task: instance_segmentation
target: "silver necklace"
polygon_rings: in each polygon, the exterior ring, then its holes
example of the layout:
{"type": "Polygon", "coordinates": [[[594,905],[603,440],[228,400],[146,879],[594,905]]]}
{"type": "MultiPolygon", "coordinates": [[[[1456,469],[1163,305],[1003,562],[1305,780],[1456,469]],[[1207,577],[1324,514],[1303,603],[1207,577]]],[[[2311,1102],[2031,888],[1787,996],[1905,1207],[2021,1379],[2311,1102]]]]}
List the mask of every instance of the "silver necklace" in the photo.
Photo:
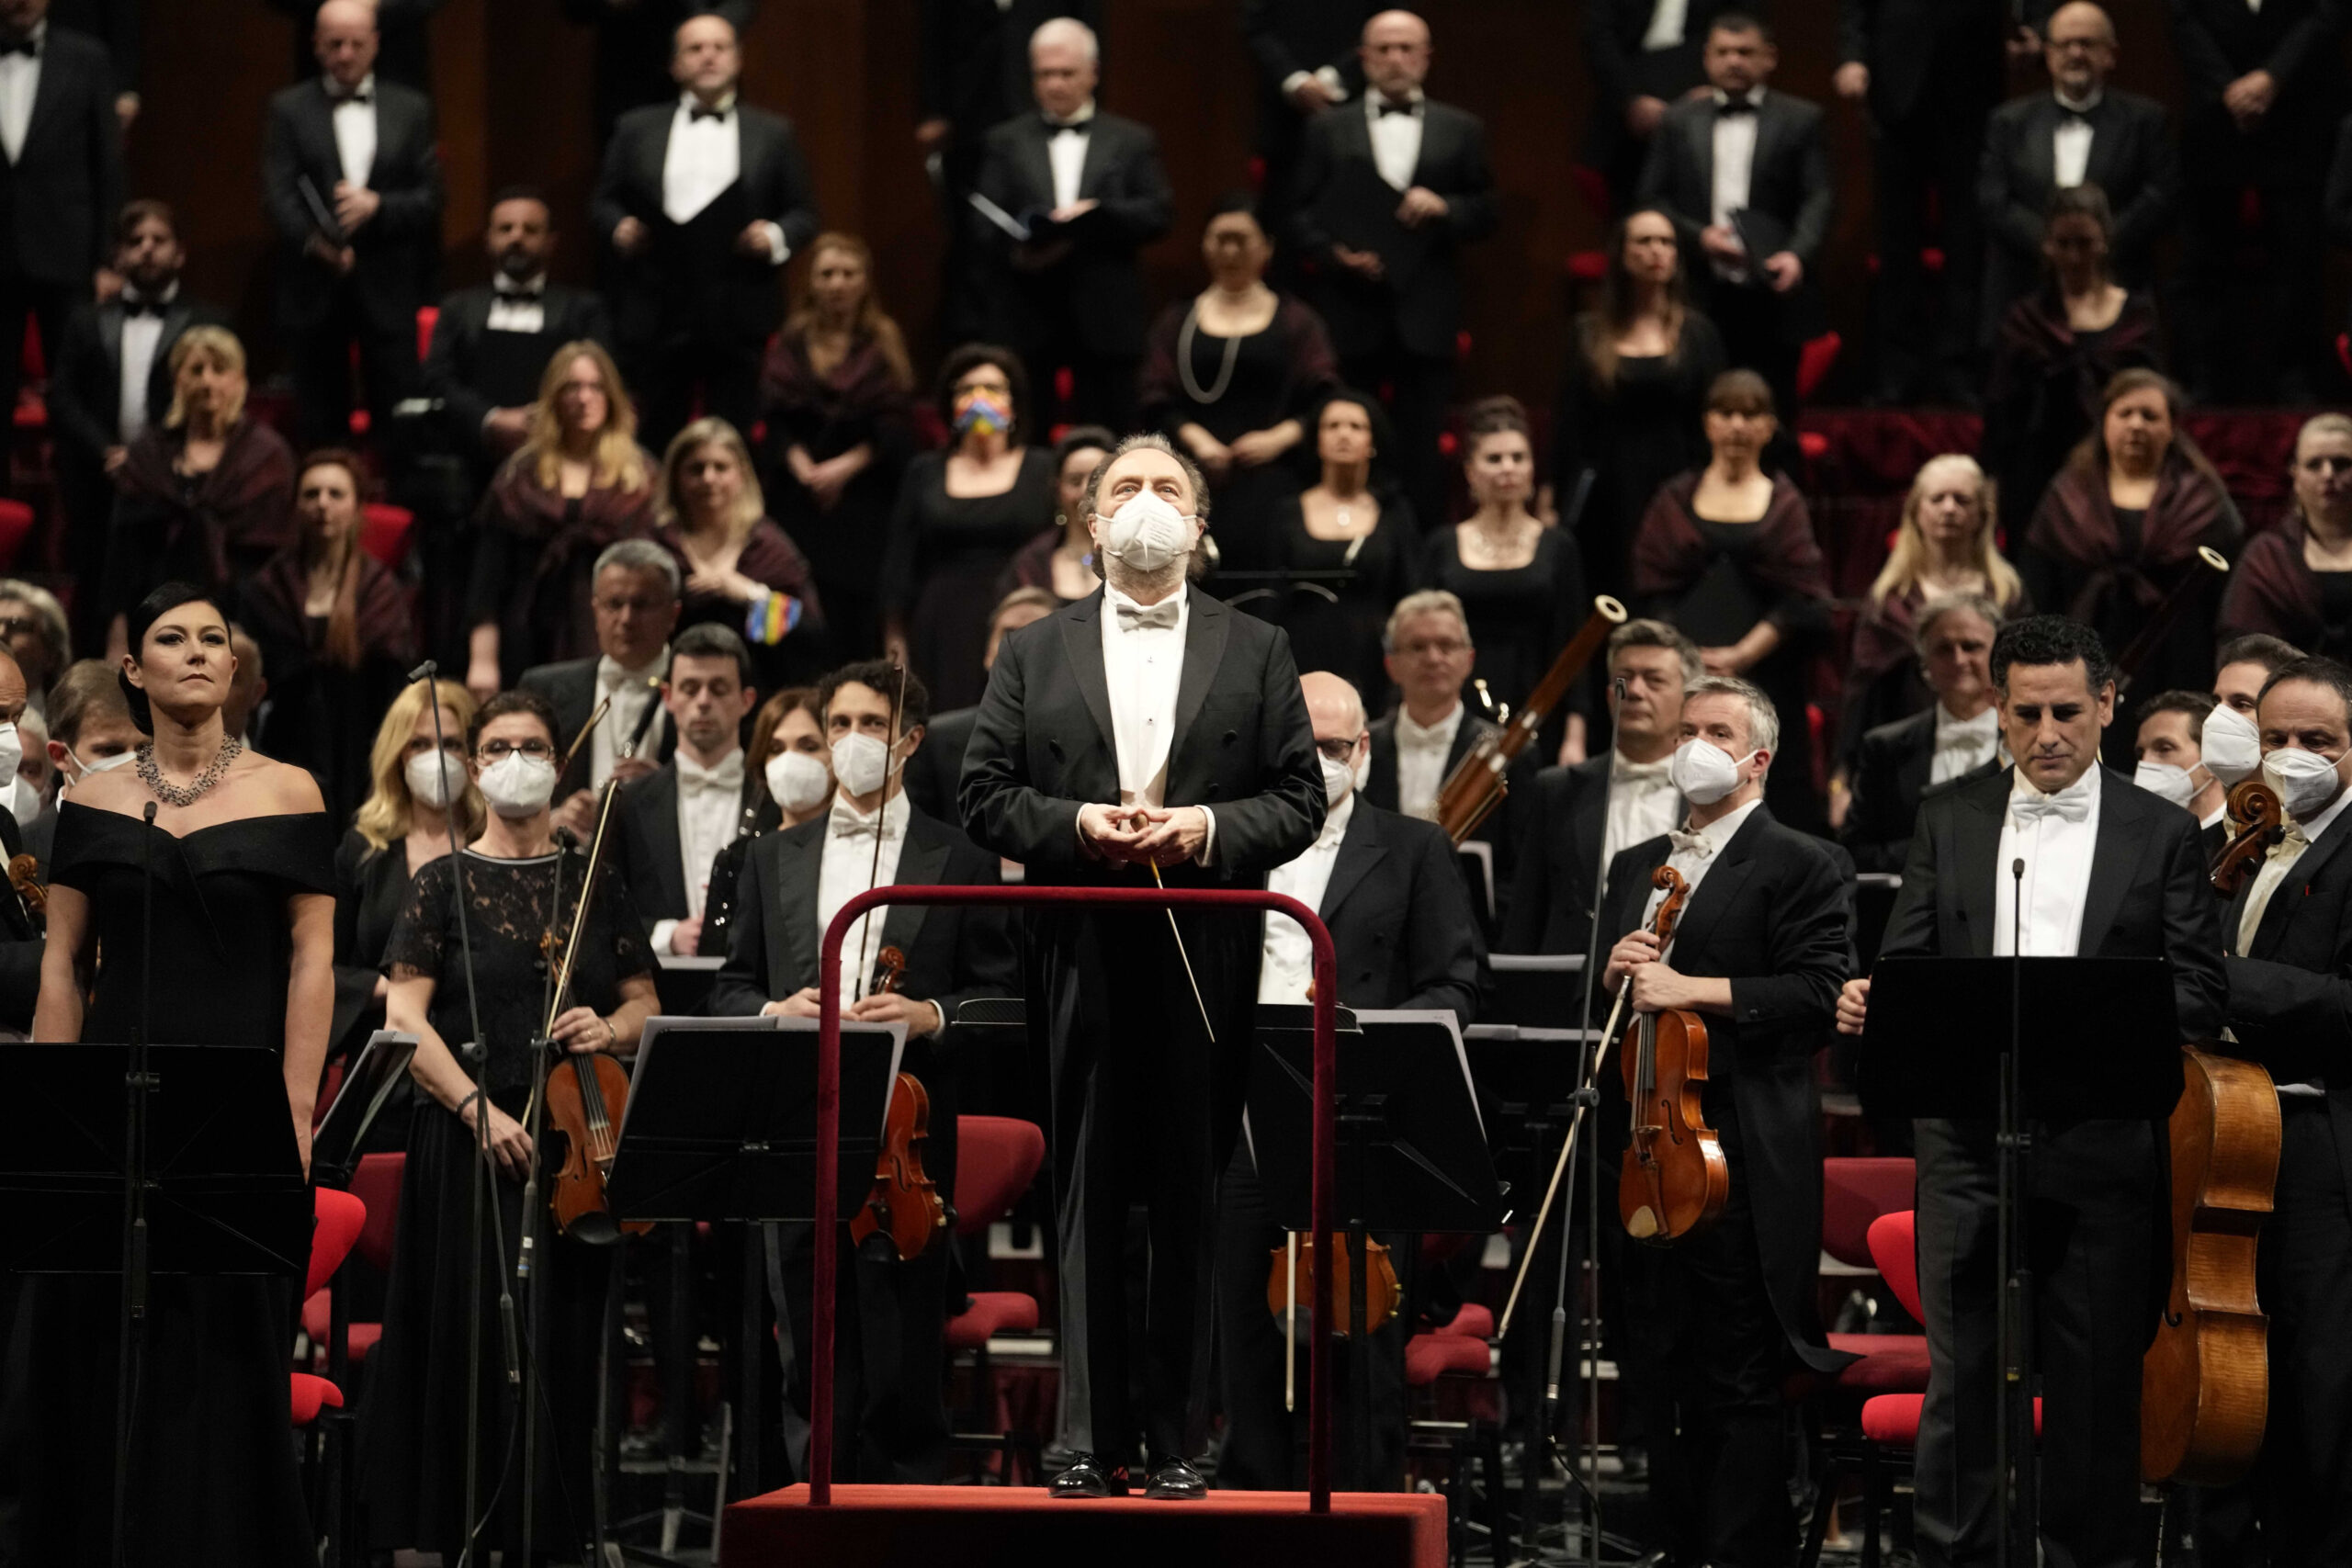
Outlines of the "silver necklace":
{"type": "Polygon", "coordinates": [[[1214,405],[1226,394],[1235,371],[1241,339],[1238,335],[1225,338],[1221,366],[1214,386],[1204,390],[1200,387],[1193,368],[1193,351],[1198,326],[1199,307],[1196,300],[1187,313],[1181,331],[1177,356],[1180,378],[1188,395],[1199,405],[1214,405]]]}
{"type": "Polygon", "coordinates": [[[220,784],[231,765],[245,748],[242,739],[228,736],[209,764],[187,786],[173,785],[164,778],[155,759],[153,742],[141,745],[135,752],[135,769],[138,775],[160,802],[181,809],[191,806],[220,784]]]}

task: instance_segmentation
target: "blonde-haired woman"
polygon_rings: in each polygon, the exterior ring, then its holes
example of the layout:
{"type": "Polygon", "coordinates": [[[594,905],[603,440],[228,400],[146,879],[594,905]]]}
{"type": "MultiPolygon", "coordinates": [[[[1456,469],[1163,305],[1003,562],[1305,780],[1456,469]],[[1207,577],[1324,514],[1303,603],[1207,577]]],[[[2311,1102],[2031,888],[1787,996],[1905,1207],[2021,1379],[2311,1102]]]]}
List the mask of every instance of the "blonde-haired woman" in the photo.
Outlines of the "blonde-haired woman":
{"type": "Polygon", "coordinates": [[[653,464],[636,440],[637,415],[616,367],[602,345],[582,339],[560,347],[548,363],[524,444],[503,465],[484,498],[469,599],[469,689],[482,698],[512,686],[525,670],[539,664],[594,655],[596,650],[591,597],[594,560],[608,544],[649,533],[653,498],[653,464]]]}
{"type": "Polygon", "coordinates": [[[1832,784],[1832,821],[1842,818],[1843,783],[1867,730],[1921,711],[1932,698],[1919,673],[1916,651],[1918,611],[1929,600],[1959,593],[1983,595],[2012,618],[2029,610],[2019,573],[1997,548],[1994,489],[1974,457],[1944,453],[1921,465],[1905,497],[1889,559],[1868,591],[1855,634],[1844,689],[1839,736],[1840,763],[1832,784]]]}
{"type": "Polygon", "coordinates": [[[163,422],[141,432],[115,477],[117,492],[105,598],[109,623],[108,659],[123,655],[122,615],[155,587],[167,581],[190,581],[222,598],[222,607],[234,616],[242,583],[294,538],[290,512],[296,459],[288,443],[264,423],[246,417],[247,359],[240,340],[225,328],[199,324],[179,336],[168,358],[174,395],[163,422]]]}
{"type": "MultiPolygon", "coordinates": [[[[382,1024],[387,983],[380,973],[383,953],[414,874],[448,852],[452,813],[460,846],[474,839],[482,823],[484,806],[467,769],[466,733],[478,704],[456,681],[409,683],[395,696],[376,729],[368,764],[371,786],[340,842],[334,859],[335,917],[334,931],[335,1005],[329,1053],[354,1050],[382,1024]],[[428,688],[439,707],[439,748],[436,751],[435,716],[428,704],[428,688]]],[[[404,1148],[411,1095],[404,1078],[379,1117],[370,1147],[404,1148]]]]}
{"type": "Polygon", "coordinates": [[[702,622],[720,623],[741,635],[753,654],[759,688],[769,691],[795,680],[809,680],[823,672],[825,622],[809,564],[792,538],[766,514],[763,494],[746,444],[732,423],[707,416],[687,425],[673,439],[662,460],[657,487],[655,539],[677,558],[684,586],[680,627],[702,622]]]}

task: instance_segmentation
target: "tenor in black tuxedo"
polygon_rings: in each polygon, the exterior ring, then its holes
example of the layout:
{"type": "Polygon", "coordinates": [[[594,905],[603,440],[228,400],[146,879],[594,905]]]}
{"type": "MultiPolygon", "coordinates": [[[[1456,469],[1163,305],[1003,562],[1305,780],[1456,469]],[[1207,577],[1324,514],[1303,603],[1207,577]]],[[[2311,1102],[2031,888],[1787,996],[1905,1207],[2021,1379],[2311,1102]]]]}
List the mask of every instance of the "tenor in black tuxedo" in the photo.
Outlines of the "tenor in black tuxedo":
{"type": "MultiPolygon", "coordinates": [[[[949,1431],[944,1402],[944,1323],[949,1310],[951,1247],[936,1243],[913,1260],[876,1261],[863,1256],[839,1273],[836,1416],[837,1474],[867,1482],[936,1483],[942,1476],[949,1431]]],[[[819,983],[821,931],[817,920],[820,871],[834,813],[753,840],[741,877],[727,957],[708,1001],[712,1014],[747,1016],[819,983]]],[[[966,998],[1013,994],[1018,974],[1002,910],[967,907],[897,905],[883,915],[876,947],[895,946],[908,959],[899,990],[910,998],[935,1002],[950,1023],[966,998]]],[[[892,886],[995,886],[1000,880],[998,862],[944,822],[910,811],[892,886]]],[[[953,1028],[943,1037],[910,1037],[903,1066],[923,1083],[931,1105],[924,1168],[952,1204],[957,1146],[953,1028]]],[[[794,1344],[806,1344],[809,1334],[810,1262],[808,1226],[786,1226],[783,1258],[794,1344]]],[[[793,1378],[796,1401],[805,1400],[804,1367],[793,1378]]],[[[804,1468],[797,1441],[792,1449],[795,1472],[804,1468]]]]}
{"type": "Polygon", "coordinates": [[[1922,713],[1871,729],[1863,738],[1854,773],[1848,815],[1838,836],[1861,872],[1901,873],[1906,863],[1921,801],[1929,785],[1935,753],[1937,709],[1932,706],[1922,713]]]}
{"type": "Polygon", "coordinates": [[[482,483],[506,454],[484,444],[483,423],[495,409],[528,406],[536,401],[541,377],[554,351],[566,343],[588,338],[614,349],[614,331],[604,300],[595,293],[546,282],[536,291],[503,279],[460,289],[442,299],[422,369],[424,395],[440,402],[440,414],[453,448],[472,459],[482,483]],[[541,309],[542,326],[536,333],[491,328],[493,307],[503,299],[536,299],[541,309]]]}
{"type": "Polygon", "coordinates": [[[758,0],[560,0],[565,19],[594,28],[592,100],[594,132],[600,147],[608,140],[617,120],[633,108],[673,101],[677,88],[669,73],[676,28],[695,16],[715,15],[728,21],[740,39],[748,30],[758,9],[758,0]]]}
{"type": "Polygon", "coordinates": [[[1319,115],[1305,128],[1290,229],[1299,262],[1315,272],[1306,296],[1325,320],[1348,382],[1362,388],[1392,387],[1390,412],[1404,449],[1397,462],[1419,515],[1428,520],[1443,516],[1444,474],[1436,442],[1451,404],[1462,310],[1461,247],[1492,233],[1499,215],[1483,120],[1462,109],[1427,98],[1388,112],[1417,114],[1422,126],[1419,154],[1408,184],[1431,190],[1449,204],[1445,214],[1408,229],[1395,216],[1405,192],[1385,182],[1374,159],[1370,118],[1381,112],[1383,95],[1369,89],[1363,98],[1319,115]],[[1383,262],[1384,276],[1370,280],[1339,265],[1334,246],[1376,253],[1383,262]]]}
{"type": "Polygon", "coordinates": [[[1174,205],[1154,131],[1135,120],[1097,111],[1074,128],[1052,126],[1035,110],[1016,115],[989,130],[975,190],[1015,220],[1030,220],[1057,207],[1048,143],[1061,136],[1080,135],[1087,141],[1075,197],[1101,204],[1071,222],[1027,243],[1017,242],[975,210],[963,213],[987,269],[990,333],[1020,351],[1035,386],[1046,387],[1055,367],[1068,365],[1076,383],[1069,418],[1124,431],[1136,428],[1136,372],[1143,355],[1147,319],[1138,252],[1169,231],[1174,205]]]}
{"type": "Polygon", "coordinates": [[[432,104],[424,93],[377,74],[361,85],[371,96],[377,133],[374,155],[365,184],[382,198],[379,210],[346,239],[356,259],[349,274],[339,276],[312,243],[320,235],[300,187],[305,178],[331,214],[335,185],[345,177],[334,131],[329,78],[314,78],[283,89],[269,100],[263,153],[264,203],[281,243],[275,286],[277,323],[293,359],[302,440],[313,445],[348,439],[351,348],[356,344],[373,430],[390,432],[394,405],[416,392],[415,317],[437,263],[444,192],[432,104]]]}
{"type": "Polygon", "coordinates": [[[1759,244],[1792,253],[1804,265],[1804,279],[1788,294],[1775,293],[1760,277],[1761,256],[1752,257],[1747,282],[1722,278],[1708,264],[1699,235],[1713,221],[1714,126],[1723,113],[1738,112],[1714,94],[1677,103],[1668,110],[1650,148],[1640,183],[1639,200],[1665,210],[1676,224],[1690,276],[1702,284],[1707,310],[1721,330],[1732,365],[1756,369],[1772,384],[1784,425],[1793,420],[1795,369],[1801,343],[1819,331],[1825,316],[1815,266],[1834,205],[1821,107],[1776,88],[1760,88],[1749,93],[1758,124],[1750,175],[1747,210],[1756,216],[1759,244]]]}
{"type": "MultiPolygon", "coordinates": [[[[1260,923],[1256,915],[1176,914],[1201,998],[1198,1004],[1162,912],[1041,909],[1030,917],[1026,987],[1033,1029],[1050,1064],[1063,1329],[1062,1429],[1069,1445],[1116,1469],[1129,1464],[1140,1438],[1156,1461],[1197,1454],[1205,1439],[1211,1343],[1214,1193],[1237,1136],[1259,971],[1260,923]],[[1125,1292],[1125,1217],[1131,1196],[1149,1205],[1153,1265],[1141,1343],[1130,1346],[1125,1292]],[[1130,1407],[1130,1375],[1143,1388],[1143,1409],[1130,1407]]],[[[1269,872],[1305,852],[1322,825],[1326,795],[1300,682],[1283,632],[1192,589],[1190,596],[1161,798],[1168,807],[1203,806],[1216,819],[1207,863],[1164,867],[1169,886],[1262,888],[1269,872]]],[[[1030,886],[1149,886],[1149,873],[1100,862],[1080,846],[1080,804],[1122,799],[1102,618],[1113,612],[1101,591],[1003,638],[966,756],[959,795],[964,820],[981,847],[1023,864],[1030,886]]]]}
{"type": "Polygon", "coordinates": [[[736,130],[738,177],[684,224],[664,212],[665,164],[672,134],[702,108],[689,96],[629,110],[614,129],[590,208],[594,227],[608,243],[623,219],[635,218],[648,231],[643,246],[633,255],[615,255],[609,291],[617,343],[649,446],[658,452],[685,422],[697,388],[705,409],[749,433],[758,417],[758,373],[767,338],[782,324],[781,259],[738,251],[736,240],[753,220],[775,224],[789,257],[814,238],[820,227],[812,183],[791,120],[730,98],[722,119],[736,130]]]}
{"type": "MultiPolygon", "coordinates": [[[[1654,1446],[1652,1488],[1679,1521],[1678,1553],[1686,1561],[1784,1562],[1792,1535],[1781,1384],[1790,1371],[1836,1371],[1848,1359],[1826,1348],[1815,1307],[1822,1199],[1815,1054],[1828,1043],[1838,992],[1849,973],[1850,879],[1823,843],[1779,824],[1760,800],[1726,815],[1703,835],[1712,841],[1664,962],[1681,976],[1730,978],[1731,1012],[1704,1014],[1712,1070],[1702,1102],[1730,1164],[1730,1198],[1714,1225],[1660,1250],[1629,1246],[1628,1299],[1658,1353],[1675,1369],[1679,1439],[1654,1446]]],[[[1679,836],[1657,838],[1621,852],[1611,863],[1600,920],[1608,945],[1642,927],[1656,870],[1679,851],[1679,836]]],[[[1630,1136],[1623,1076],[1613,1061],[1602,1075],[1604,1162],[1618,1162],[1630,1136]]]]}
{"type": "Polygon", "coordinates": [[[122,171],[112,68],[104,46],[81,33],[42,25],[29,35],[33,68],[32,102],[23,141],[13,156],[0,155],[0,408],[13,409],[19,384],[24,327],[28,316],[36,322],[44,345],[60,344],[69,310],[79,301],[90,299],[96,272],[108,260],[110,227],[122,198],[122,171]]]}
{"type": "Polygon", "coordinates": [[[1379,7],[1371,0],[1242,0],[1241,28],[1253,62],[1258,85],[1257,149],[1263,171],[1260,206],[1267,231],[1276,233],[1287,218],[1295,172],[1306,130],[1317,115],[1303,112],[1288,95],[1288,85],[1307,75],[1336,94],[1337,102],[1316,114],[1353,104],[1364,88],[1364,77],[1358,48],[1363,26],[1379,7]]]}
{"type": "Polygon", "coordinates": [[[1592,83],[1591,110],[1579,160],[1605,177],[1613,207],[1621,213],[1632,203],[1652,138],[1635,133],[1627,116],[1635,97],[1651,97],[1669,105],[1705,84],[1701,53],[1715,17],[1729,11],[1764,17],[1770,7],[1744,4],[1739,0],[1687,0],[1679,39],[1653,48],[1645,45],[1663,0],[1590,0],[1584,9],[1585,60],[1592,83]]]}
{"type": "MultiPolygon", "coordinates": [[[[2139,1396],[2142,1357],[2153,1331],[2169,1254],[2161,1124],[2093,1119],[2039,1130],[2031,1163],[2042,1398],[2042,1525],[2052,1560],[2123,1564],[2139,1560],[2139,1396]]],[[[1919,1278],[1935,1372],[1919,1429],[1918,1529],[1924,1545],[1948,1561],[1990,1561],[1999,1519],[1994,1451],[1998,1271],[1996,1240],[1996,1147],[1992,1122],[1917,1122],[1919,1278]]],[[[2182,1042],[2211,1038],[2222,1026],[2228,985],[2222,964],[2220,927],[2194,817],[2107,771],[2099,782],[2098,815],[2076,950],[2081,956],[2163,957],[2170,961],[2182,1042]]],[[[1939,789],[1924,802],[1880,956],[1994,956],[1998,863],[2016,771],[2005,768],[1939,789]]]]}
{"type": "MultiPolygon", "coordinates": [[[[2055,190],[2054,133],[2076,115],[2047,91],[2008,100],[1988,120],[1976,180],[1976,198],[1987,232],[1986,294],[1982,320],[1988,324],[2037,285],[2046,266],[2041,250],[2049,200],[2055,190]]],[[[2116,223],[2109,253],[2118,276],[2133,287],[2144,284],[2150,276],[2154,246],[2173,221],[2179,193],[2179,164],[2163,106],[2151,99],[2109,86],[2080,118],[2092,128],[2092,139],[2083,177],[2106,194],[2116,223]]]]}

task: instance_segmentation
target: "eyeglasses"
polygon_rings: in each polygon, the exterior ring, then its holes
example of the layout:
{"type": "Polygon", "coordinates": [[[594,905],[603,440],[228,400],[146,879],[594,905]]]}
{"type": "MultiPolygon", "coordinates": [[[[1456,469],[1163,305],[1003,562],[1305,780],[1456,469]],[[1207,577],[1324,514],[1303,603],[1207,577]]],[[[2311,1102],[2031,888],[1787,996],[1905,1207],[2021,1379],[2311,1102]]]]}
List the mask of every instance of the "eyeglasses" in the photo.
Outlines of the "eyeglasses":
{"type": "Polygon", "coordinates": [[[646,597],[625,597],[596,596],[592,602],[594,610],[601,615],[616,615],[627,614],[650,615],[662,608],[667,602],[646,597]]]}
{"type": "Polygon", "coordinates": [[[479,747],[478,755],[486,763],[495,763],[516,752],[532,761],[550,761],[554,754],[553,747],[545,740],[534,739],[518,743],[509,742],[502,739],[484,742],[479,747]]]}
{"type": "Polygon", "coordinates": [[[1408,657],[1430,656],[1449,658],[1455,657],[1469,650],[1470,644],[1457,639],[1415,640],[1399,644],[1396,651],[1408,657]]]}
{"type": "Polygon", "coordinates": [[[1337,763],[1345,764],[1353,763],[1358,740],[1354,738],[1317,740],[1316,746],[1318,752],[1324,757],[1337,763]]]}

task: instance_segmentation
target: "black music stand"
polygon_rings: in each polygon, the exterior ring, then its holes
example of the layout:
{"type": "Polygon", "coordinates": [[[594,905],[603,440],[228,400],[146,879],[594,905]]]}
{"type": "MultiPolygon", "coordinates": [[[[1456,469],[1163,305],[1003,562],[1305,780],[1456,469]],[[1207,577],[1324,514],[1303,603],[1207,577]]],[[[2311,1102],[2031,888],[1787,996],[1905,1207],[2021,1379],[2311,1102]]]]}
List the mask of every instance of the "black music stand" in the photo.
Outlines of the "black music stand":
{"type": "Polygon", "coordinates": [[[1493,953],[1488,959],[1492,980],[1479,1008],[1480,1023],[1471,1027],[1474,1040],[1489,1025],[1516,1025],[1521,1028],[1556,1029],[1574,1022],[1584,1010],[1584,953],[1508,954],[1493,953]]]}
{"type": "Polygon", "coordinates": [[[2183,1093],[2178,1024],[2169,962],[2162,958],[1912,958],[1883,959],[1874,971],[1856,1077],[1864,1108],[1874,1114],[1997,1122],[1999,1247],[2003,1283],[1998,1319],[2000,1416],[1996,1444],[2004,1502],[1999,1559],[2010,1568],[2030,1568],[2040,1553],[2033,1391],[2035,1302],[2028,1237],[2034,1122],[2086,1119],[2164,1121],[2183,1093]]]}
{"type": "Polygon", "coordinates": [[[682,955],[665,953],[657,955],[656,982],[658,1001],[663,1015],[676,1019],[703,1014],[724,959],[717,956],[682,955]]]}
{"type": "MultiPolygon", "coordinates": [[[[645,1025],[607,1185],[607,1201],[616,1221],[741,1223],[746,1227],[740,1359],[740,1472],[748,1491],[759,1478],[761,1301],[766,1274],[761,1225],[814,1220],[817,1019],[752,1018],[656,1018],[645,1025]]],[[[904,1026],[844,1022],[841,1024],[840,1124],[837,1221],[854,1216],[872,1187],[887,1106],[906,1043],[904,1026]]],[[[687,1410],[683,1402],[673,1407],[671,1490],[663,1510],[665,1541],[673,1540],[683,1509],[678,1495],[687,1410]]],[[[624,1545],[623,1555],[638,1561],[668,1562],[659,1554],[624,1545]]]]}

